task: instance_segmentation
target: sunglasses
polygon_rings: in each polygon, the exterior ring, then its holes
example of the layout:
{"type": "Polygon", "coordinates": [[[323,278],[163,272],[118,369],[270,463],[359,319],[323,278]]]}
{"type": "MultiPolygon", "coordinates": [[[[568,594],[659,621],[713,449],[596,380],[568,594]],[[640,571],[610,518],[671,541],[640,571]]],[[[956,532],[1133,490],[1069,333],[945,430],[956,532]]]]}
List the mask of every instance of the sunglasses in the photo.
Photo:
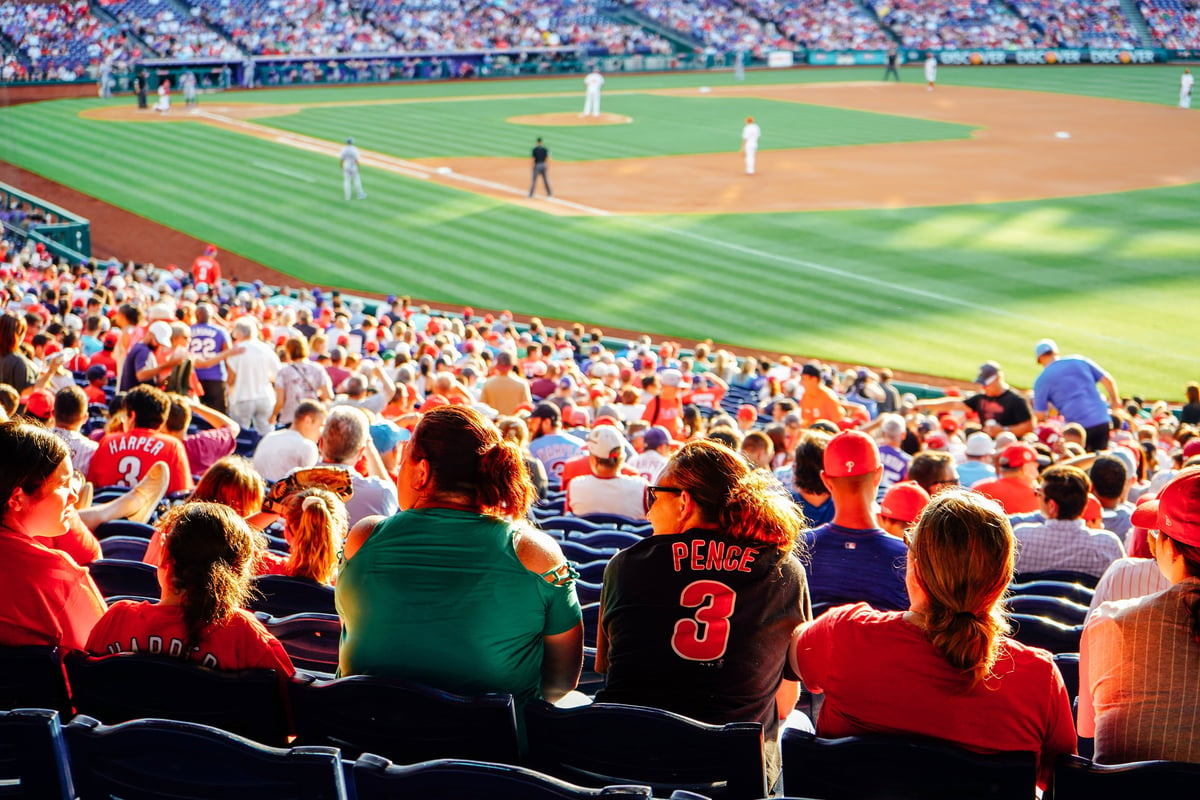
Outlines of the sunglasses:
{"type": "Polygon", "coordinates": [[[677,487],[668,487],[653,485],[647,485],[644,490],[644,496],[643,500],[644,510],[648,513],[656,501],[658,493],[682,494],[685,490],[677,487]]]}

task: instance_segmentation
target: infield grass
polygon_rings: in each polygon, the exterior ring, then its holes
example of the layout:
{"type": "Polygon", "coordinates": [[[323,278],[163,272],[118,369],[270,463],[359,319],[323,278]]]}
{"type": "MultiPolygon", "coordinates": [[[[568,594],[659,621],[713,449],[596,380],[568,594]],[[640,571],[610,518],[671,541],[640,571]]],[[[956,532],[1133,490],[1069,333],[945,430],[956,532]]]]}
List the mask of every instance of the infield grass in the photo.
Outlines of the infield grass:
{"type": "MultiPolygon", "coordinates": [[[[999,359],[1014,384],[1029,385],[1036,374],[1032,343],[1051,335],[1064,351],[1086,353],[1114,374],[1123,392],[1178,399],[1185,381],[1200,377],[1200,358],[1191,346],[1200,266],[1200,185],[1021,203],[841,212],[621,217],[557,217],[458,190],[367,168],[363,173],[370,200],[345,205],[337,163],[324,156],[196,124],[143,125],[82,120],[76,113],[104,101],[86,100],[36,104],[0,110],[0,157],[311,283],[485,307],[759,348],[969,379],[982,360],[999,359]]],[[[560,101],[550,98],[509,101],[490,96],[577,91],[578,79],[275,91],[228,95],[220,100],[290,103],[486,96],[473,103],[428,103],[328,108],[260,121],[339,141],[358,120],[368,129],[353,131],[363,146],[403,156],[464,154],[476,134],[475,155],[526,153],[533,130],[496,120],[560,101]]],[[[1156,67],[942,68],[938,82],[1115,97],[1142,102],[1172,103],[1180,69],[1156,67]]],[[[556,158],[611,157],[633,151],[705,152],[704,148],[732,150],[727,123],[707,120],[693,129],[669,119],[652,127],[639,108],[637,125],[554,130],[556,158]]],[[[787,136],[819,146],[818,137],[893,136],[896,118],[759,101],[755,116],[777,112],[801,117],[787,136]],[[803,115],[822,115],[821,130],[804,130],[803,115]],[[863,117],[882,117],[882,133],[864,126],[863,117]]],[[[609,77],[606,91],[733,84],[729,74],[609,77]]],[[[876,80],[881,70],[850,69],[749,73],[748,82],[876,80]]],[[[670,98],[611,94],[603,109],[620,113],[623,102],[659,104],[670,98]]],[[[911,133],[928,139],[963,134],[952,131],[911,133]]],[[[918,69],[901,73],[916,82],[918,69]]]]}

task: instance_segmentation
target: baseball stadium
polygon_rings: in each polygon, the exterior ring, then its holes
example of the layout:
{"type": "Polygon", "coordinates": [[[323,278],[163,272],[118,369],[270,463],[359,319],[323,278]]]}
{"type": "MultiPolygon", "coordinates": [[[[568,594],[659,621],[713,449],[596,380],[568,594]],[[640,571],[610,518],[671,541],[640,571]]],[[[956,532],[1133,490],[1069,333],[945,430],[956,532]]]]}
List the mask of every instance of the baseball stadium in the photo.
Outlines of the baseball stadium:
{"type": "Polygon", "coordinates": [[[1182,788],[1200,762],[1200,737],[1178,720],[1200,711],[1200,602],[1200,357],[1186,347],[1200,298],[1200,119],[1190,105],[1200,26],[1195,0],[538,0],[465,4],[429,0],[21,0],[0,6],[0,558],[15,565],[0,626],[1,755],[44,737],[52,756],[0,758],[0,774],[40,797],[231,797],[256,784],[262,797],[594,797],[616,785],[639,797],[1105,797],[1182,788]]]}

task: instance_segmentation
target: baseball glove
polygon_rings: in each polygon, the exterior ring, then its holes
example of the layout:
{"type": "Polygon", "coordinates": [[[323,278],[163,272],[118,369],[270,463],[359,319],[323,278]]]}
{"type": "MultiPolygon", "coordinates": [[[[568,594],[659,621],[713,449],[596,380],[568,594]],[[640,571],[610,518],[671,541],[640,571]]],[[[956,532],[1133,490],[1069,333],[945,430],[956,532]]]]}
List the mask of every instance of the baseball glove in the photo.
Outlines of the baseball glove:
{"type": "Polygon", "coordinates": [[[333,466],[316,466],[295,470],[271,486],[263,506],[264,511],[271,513],[279,513],[286,497],[309,488],[321,488],[331,491],[344,501],[348,500],[353,494],[352,478],[349,469],[333,466]]]}

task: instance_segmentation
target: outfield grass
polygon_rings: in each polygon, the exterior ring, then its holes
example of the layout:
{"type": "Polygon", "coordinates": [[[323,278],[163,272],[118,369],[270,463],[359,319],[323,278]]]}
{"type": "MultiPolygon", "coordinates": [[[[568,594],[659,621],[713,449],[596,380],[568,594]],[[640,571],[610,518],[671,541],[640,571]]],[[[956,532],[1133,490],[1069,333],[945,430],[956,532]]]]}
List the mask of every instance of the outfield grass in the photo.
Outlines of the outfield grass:
{"type": "MultiPolygon", "coordinates": [[[[0,110],[0,157],[312,283],[522,312],[806,355],[968,378],[985,358],[1000,359],[1014,383],[1027,386],[1036,374],[1032,344],[1044,336],[1056,337],[1063,350],[1089,354],[1114,373],[1123,391],[1178,399],[1184,382],[1200,376],[1200,359],[1185,343],[1194,327],[1200,243],[1198,186],[1022,203],[843,212],[579,218],[554,217],[469,193],[367,169],[368,202],[342,204],[340,170],[330,158],[194,124],[144,125],[80,120],[77,111],[109,102],[83,99],[0,110]]],[[[496,120],[561,101],[549,98],[331,108],[262,121],[339,140],[347,134],[339,121],[361,120],[369,129],[354,132],[364,146],[409,157],[467,144],[460,132],[481,132],[477,155],[527,149],[532,130],[496,120]],[[470,122],[464,108],[495,109],[470,122]],[[394,110],[399,123],[378,122],[394,110]]],[[[1055,91],[1160,103],[1173,103],[1178,67],[942,68],[938,83],[1055,91]]],[[[276,91],[229,95],[222,100],[281,103],[557,93],[581,88],[575,79],[276,91]]],[[[580,132],[619,131],[620,142],[555,129],[555,158],[585,158],[647,146],[639,124],[580,132]]],[[[770,113],[821,115],[823,130],[788,130],[788,136],[876,136],[857,113],[762,102],[770,113]],[[842,113],[848,127],[827,129],[842,113]]],[[[733,84],[728,73],[609,77],[606,91],[733,84]]],[[[751,73],[747,80],[777,83],[875,79],[882,70],[847,69],[751,73]]],[[[668,147],[703,153],[717,135],[700,124],[692,133],[678,121],[663,123],[668,147]]],[[[611,112],[647,97],[611,95],[603,103],[611,112]]],[[[920,79],[914,68],[901,71],[906,81],[920,79]]]]}

